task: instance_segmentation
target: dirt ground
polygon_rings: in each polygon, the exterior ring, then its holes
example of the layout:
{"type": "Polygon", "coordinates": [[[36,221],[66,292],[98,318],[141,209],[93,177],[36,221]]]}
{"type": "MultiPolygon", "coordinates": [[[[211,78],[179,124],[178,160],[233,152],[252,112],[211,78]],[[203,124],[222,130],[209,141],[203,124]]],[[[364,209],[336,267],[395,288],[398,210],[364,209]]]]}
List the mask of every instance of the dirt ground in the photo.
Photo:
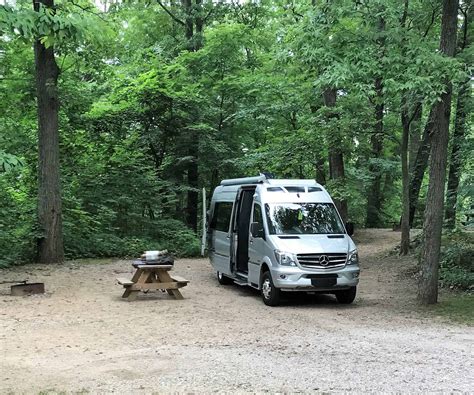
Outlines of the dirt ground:
{"type": "Polygon", "coordinates": [[[130,261],[77,261],[58,266],[31,265],[0,271],[0,280],[16,279],[45,282],[47,294],[25,297],[10,297],[8,285],[0,285],[0,393],[37,393],[41,391],[106,393],[221,392],[306,392],[385,391],[418,392],[423,391],[474,392],[474,331],[472,327],[447,322],[422,312],[415,304],[415,283],[411,273],[414,267],[413,259],[386,255],[397,244],[400,234],[387,230],[364,230],[355,235],[360,251],[362,271],[358,297],[352,306],[338,305],[333,296],[301,296],[293,294],[278,308],[265,307],[255,289],[219,285],[207,259],[183,259],[176,262],[174,272],[192,281],[183,291],[184,301],[171,300],[166,294],[144,295],[132,303],[121,299],[122,288],[115,283],[115,277],[124,277],[131,273],[130,261]]]}

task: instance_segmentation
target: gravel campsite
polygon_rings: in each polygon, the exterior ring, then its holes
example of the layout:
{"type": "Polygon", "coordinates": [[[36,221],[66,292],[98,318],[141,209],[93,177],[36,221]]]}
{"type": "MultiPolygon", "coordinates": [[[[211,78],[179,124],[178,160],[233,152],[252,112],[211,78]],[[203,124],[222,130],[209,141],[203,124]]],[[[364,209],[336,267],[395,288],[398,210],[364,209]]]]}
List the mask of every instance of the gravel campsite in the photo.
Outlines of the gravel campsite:
{"type": "Polygon", "coordinates": [[[29,265],[0,271],[1,278],[45,282],[46,294],[23,297],[9,296],[9,286],[2,284],[0,300],[0,346],[2,353],[0,368],[0,393],[92,393],[235,392],[341,392],[350,391],[367,392],[396,391],[405,392],[469,392],[474,390],[472,345],[474,341],[474,328],[417,308],[413,257],[400,257],[392,252],[399,239],[399,232],[367,229],[356,232],[361,259],[361,280],[356,301],[348,306],[338,304],[333,296],[316,295],[308,297],[292,294],[278,308],[264,306],[257,291],[235,285],[219,285],[207,259],[178,259],[173,271],[191,281],[182,291],[185,300],[175,300],[162,293],[148,293],[131,302],[121,299],[122,290],[114,278],[131,276],[130,260],[94,260],[70,261],[62,265],[29,265]]]}

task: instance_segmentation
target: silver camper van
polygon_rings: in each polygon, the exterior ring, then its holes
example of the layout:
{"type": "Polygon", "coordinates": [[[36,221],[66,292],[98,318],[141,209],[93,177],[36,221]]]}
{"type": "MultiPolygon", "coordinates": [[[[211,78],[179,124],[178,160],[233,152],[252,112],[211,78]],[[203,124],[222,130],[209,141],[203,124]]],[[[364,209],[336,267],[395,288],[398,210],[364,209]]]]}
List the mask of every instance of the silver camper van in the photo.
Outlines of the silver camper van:
{"type": "Polygon", "coordinates": [[[279,304],[281,293],[285,291],[297,291],[333,293],[340,303],[352,303],[356,295],[360,270],[357,250],[328,192],[313,180],[276,180],[262,176],[224,180],[214,191],[208,213],[208,249],[211,262],[216,271],[219,283],[246,285],[259,289],[266,305],[274,306],[279,304]]]}

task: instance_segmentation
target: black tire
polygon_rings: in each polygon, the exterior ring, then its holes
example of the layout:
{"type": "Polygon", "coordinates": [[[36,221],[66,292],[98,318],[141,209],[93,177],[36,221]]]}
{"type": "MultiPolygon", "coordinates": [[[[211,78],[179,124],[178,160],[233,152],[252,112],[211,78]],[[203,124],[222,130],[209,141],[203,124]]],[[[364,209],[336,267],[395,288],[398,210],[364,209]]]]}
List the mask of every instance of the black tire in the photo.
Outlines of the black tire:
{"type": "Polygon", "coordinates": [[[354,300],[356,296],[357,291],[357,287],[355,286],[349,289],[341,291],[336,291],[335,295],[339,303],[344,304],[351,304],[354,300]]]}
{"type": "Polygon", "coordinates": [[[219,284],[224,285],[229,285],[233,284],[233,280],[221,273],[222,272],[217,271],[217,277],[219,284]]]}
{"type": "Polygon", "coordinates": [[[281,290],[275,287],[270,273],[269,271],[263,273],[261,283],[261,293],[263,302],[268,306],[276,306],[279,304],[281,295],[281,290]]]}

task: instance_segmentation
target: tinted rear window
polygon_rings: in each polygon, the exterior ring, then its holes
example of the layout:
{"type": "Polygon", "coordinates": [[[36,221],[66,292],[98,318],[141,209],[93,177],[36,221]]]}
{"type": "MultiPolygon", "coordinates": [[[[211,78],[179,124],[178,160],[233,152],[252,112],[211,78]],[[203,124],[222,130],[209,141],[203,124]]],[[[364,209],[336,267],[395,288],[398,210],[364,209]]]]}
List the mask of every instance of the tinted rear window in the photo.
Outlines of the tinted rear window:
{"type": "Polygon", "coordinates": [[[228,232],[229,228],[230,220],[232,211],[233,203],[229,202],[220,202],[216,204],[214,210],[213,217],[210,224],[210,228],[219,231],[228,232]]]}

